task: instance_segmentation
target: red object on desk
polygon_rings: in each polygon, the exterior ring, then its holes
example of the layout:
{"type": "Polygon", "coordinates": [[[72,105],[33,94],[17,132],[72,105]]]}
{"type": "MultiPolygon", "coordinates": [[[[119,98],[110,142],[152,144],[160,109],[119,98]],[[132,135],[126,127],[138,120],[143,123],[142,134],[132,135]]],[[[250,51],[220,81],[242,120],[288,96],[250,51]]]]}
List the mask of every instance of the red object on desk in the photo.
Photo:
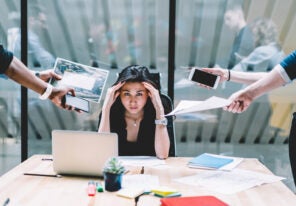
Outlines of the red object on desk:
{"type": "Polygon", "coordinates": [[[189,197],[185,197],[167,198],[162,198],[161,200],[162,206],[228,206],[228,204],[213,196],[191,196],[189,197]]]}
{"type": "Polygon", "coordinates": [[[94,182],[92,181],[91,180],[88,184],[88,186],[87,190],[88,196],[95,196],[96,192],[96,186],[94,182]]]}

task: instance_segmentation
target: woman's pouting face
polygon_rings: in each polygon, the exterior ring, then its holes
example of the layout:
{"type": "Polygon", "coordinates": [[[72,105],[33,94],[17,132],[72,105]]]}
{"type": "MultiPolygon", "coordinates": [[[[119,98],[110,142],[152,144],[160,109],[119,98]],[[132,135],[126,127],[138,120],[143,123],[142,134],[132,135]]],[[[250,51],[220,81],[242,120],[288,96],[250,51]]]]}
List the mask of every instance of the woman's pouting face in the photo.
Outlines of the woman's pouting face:
{"type": "Polygon", "coordinates": [[[137,114],[142,111],[147,101],[148,96],[148,92],[147,90],[141,82],[127,82],[121,87],[120,91],[120,95],[121,101],[127,112],[131,114],[137,114]]]}

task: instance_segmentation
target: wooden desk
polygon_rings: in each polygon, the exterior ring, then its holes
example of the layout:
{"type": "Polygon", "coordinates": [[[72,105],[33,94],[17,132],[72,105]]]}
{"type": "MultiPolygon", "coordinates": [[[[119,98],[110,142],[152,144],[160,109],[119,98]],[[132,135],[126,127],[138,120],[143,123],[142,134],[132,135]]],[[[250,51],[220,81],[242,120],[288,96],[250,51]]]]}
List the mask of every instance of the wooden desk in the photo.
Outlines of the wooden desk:
{"type": "MultiPolygon", "coordinates": [[[[88,197],[86,190],[87,185],[89,180],[96,180],[91,178],[77,177],[70,177],[64,176],[60,178],[54,177],[26,176],[23,172],[42,171],[53,174],[51,161],[42,161],[42,158],[51,157],[47,155],[35,155],[30,158],[7,173],[0,177],[0,206],[9,197],[11,201],[8,206],[12,205],[31,206],[64,206],[69,205],[74,206],[99,205],[110,206],[114,205],[119,206],[135,206],[134,200],[116,196],[113,192],[97,193],[95,197],[88,197]]],[[[197,187],[185,185],[172,181],[173,179],[184,176],[196,174],[197,169],[190,169],[185,165],[190,158],[175,157],[177,158],[170,158],[166,160],[167,164],[171,169],[166,169],[154,167],[145,167],[145,174],[158,175],[160,180],[160,184],[173,187],[179,190],[183,196],[209,195],[213,195],[233,206],[268,206],[275,205],[296,206],[296,196],[281,182],[263,185],[232,195],[225,195],[207,191],[197,187]]],[[[264,173],[271,174],[269,170],[256,159],[245,159],[238,167],[264,173]]],[[[147,195],[140,198],[137,206],[160,206],[160,199],[151,195],[147,195]]],[[[141,168],[130,168],[132,173],[139,173],[141,168]]]]}

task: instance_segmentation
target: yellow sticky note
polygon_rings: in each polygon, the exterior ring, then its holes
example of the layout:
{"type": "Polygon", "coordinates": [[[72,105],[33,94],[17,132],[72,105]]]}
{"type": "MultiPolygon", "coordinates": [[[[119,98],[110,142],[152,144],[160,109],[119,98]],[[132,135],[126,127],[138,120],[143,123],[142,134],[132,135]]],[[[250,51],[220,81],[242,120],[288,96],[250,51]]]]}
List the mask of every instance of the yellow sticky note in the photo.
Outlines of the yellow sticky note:
{"type": "Polygon", "coordinates": [[[159,186],[161,187],[154,188],[150,191],[152,192],[159,195],[164,196],[170,195],[170,194],[178,192],[177,190],[169,187],[163,186],[159,186]]]}

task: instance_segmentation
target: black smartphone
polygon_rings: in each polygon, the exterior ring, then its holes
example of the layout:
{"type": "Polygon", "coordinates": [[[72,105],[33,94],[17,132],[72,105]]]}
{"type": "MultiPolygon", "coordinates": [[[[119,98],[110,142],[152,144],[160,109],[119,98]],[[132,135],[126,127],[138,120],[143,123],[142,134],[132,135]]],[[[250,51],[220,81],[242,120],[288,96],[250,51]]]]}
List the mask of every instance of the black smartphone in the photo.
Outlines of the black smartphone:
{"type": "Polygon", "coordinates": [[[75,107],[75,108],[83,111],[89,113],[89,101],[86,100],[82,98],[72,96],[68,94],[64,96],[65,99],[64,100],[65,104],[75,107]]]}
{"type": "Polygon", "coordinates": [[[205,85],[214,89],[216,89],[219,83],[220,77],[221,76],[216,75],[203,71],[198,68],[192,68],[188,78],[191,81],[199,83],[205,85]]]}

